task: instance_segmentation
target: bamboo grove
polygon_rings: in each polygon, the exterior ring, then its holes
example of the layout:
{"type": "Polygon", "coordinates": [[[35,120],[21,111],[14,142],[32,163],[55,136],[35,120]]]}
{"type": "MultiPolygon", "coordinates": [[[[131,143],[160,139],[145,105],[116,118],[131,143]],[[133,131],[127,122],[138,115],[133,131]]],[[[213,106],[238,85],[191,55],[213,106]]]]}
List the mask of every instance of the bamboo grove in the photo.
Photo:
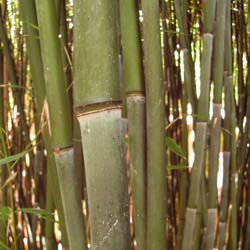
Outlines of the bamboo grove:
{"type": "Polygon", "coordinates": [[[175,250],[250,249],[250,25],[250,2],[245,0],[137,0],[2,0],[0,7],[0,232],[0,250],[56,249],[75,250],[175,250]]]}

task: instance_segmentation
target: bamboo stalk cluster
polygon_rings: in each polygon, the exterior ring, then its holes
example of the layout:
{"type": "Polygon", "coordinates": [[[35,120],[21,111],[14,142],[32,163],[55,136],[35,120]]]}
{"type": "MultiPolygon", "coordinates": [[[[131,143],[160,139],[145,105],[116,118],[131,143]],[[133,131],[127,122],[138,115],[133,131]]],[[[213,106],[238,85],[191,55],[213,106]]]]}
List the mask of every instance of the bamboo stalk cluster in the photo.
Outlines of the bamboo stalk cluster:
{"type": "Polygon", "coordinates": [[[95,250],[167,250],[211,249],[246,250],[250,249],[249,121],[250,117],[250,3],[244,0],[196,1],[175,0],[171,1],[79,0],[70,1],[66,0],[3,0],[0,6],[0,180],[0,249],[56,249],[61,245],[63,249],[78,250],[90,249],[95,250]]]}

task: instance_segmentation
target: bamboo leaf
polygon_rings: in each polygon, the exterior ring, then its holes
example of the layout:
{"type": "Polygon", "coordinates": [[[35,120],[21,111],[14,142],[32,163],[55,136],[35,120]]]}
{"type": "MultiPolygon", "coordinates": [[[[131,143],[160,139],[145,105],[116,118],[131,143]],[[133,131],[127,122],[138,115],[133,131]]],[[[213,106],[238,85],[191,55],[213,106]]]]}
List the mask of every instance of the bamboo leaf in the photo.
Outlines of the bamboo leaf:
{"type": "Polygon", "coordinates": [[[0,159],[0,165],[4,165],[10,163],[14,161],[16,161],[20,159],[26,155],[31,149],[29,149],[14,155],[8,156],[2,159],[0,159]]]}
{"type": "Polygon", "coordinates": [[[19,212],[28,213],[41,216],[49,215],[53,216],[53,213],[50,212],[44,209],[36,208],[19,208],[17,211],[19,212]]]}
{"type": "Polygon", "coordinates": [[[44,209],[36,208],[20,208],[16,211],[19,212],[32,214],[38,216],[42,219],[62,225],[65,224],[62,221],[58,220],[54,220],[54,214],[44,209]],[[51,218],[49,217],[47,216],[51,216],[51,218]]]}
{"type": "Polygon", "coordinates": [[[166,139],[166,144],[169,149],[174,153],[182,158],[186,159],[186,158],[182,150],[176,142],[171,138],[167,136],[166,139]]]}

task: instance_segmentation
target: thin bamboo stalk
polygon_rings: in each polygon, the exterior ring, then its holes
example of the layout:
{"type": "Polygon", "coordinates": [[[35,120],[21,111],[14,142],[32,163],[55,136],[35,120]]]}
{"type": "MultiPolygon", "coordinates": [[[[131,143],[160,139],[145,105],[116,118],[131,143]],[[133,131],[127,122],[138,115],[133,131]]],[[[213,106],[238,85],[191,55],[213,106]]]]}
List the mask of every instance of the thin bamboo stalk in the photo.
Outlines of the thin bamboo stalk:
{"type": "MultiPolygon", "coordinates": [[[[184,170],[182,172],[181,170],[180,185],[180,198],[179,205],[180,203],[179,214],[180,214],[178,226],[177,237],[177,249],[180,250],[181,248],[181,243],[182,241],[185,222],[185,213],[187,204],[188,180],[188,172],[184,170]]],[[[182,118],[182,147],[184,155],[188,155],[188,142],[187,144],[188,138],[188,131],[186,118],[187,116],[187,100],[185,92],[185,87],[183,87],[182,98],[182,118]]]]}
{"type": "Polygon", "coordinates": [[[123,66],[123,70],[124,82],[127,95],[128,132],[129,139],[130,165],[130,172],[132,189],[134,222],[135,232],[136,246],[138,250],[142,250],[146,248],[146,122],[145,109],[146,105],[145,100],[143,74],[140,41],[138,11],[138,7],[135,1],[120,1],[121,36],[122,38],[123,66]]]}
{"type": "Polygon", "coordinates": [[[164,112],[164,100],[163,77],[162,58],[160,40],[159,13],[159,1],[143,0],[142,3],[143,16],[144,44],[144,63],[146,95],[147,139],[147,249],[152,250],[156,249],[161,250],[166,249],[166,221],[166,203],[167,199],[166,188],[166,169],[165,135],[164,112]]]}
{"type": "Polygon", "coordinates": [[[186,210],[186,217],[185,222],[183,239],[182,246],[182,250],[187,250],[192,249],[192,247],[194,236],[194,231],[196,220],[197,213],[197,209],[199,202],[200,192],[199,192],[201,184],[202,172],[202,167],[204,162],[205,148],[207,136],[206,137],[207,127],[207,122],[197,122],[196,127],[196,136],[200,139],[196,141],[195,148],[195,158],[191,174],[190,187],[189,191],[191,195],[189,196],[188,201],[188,206],[186,210]]]}
{"type": "Polygon", "coordinates": [[[230,172],[231,160],[230,162],[231,154],[231,136],[234,132],[231,126],[231,101],[232,101],[231,97],[233,93],[232,74],[232,52],[231,29],[231,18],[230,3],[228,0],[226,8],[226,19],[225,42],[225,47],[224,70],[224,77],[225,107],[225,112],[224,127],[225,129],[223,133],[224,137],[223,168],[223,177],[222,198],[220,208],[219,221],[219,235],[218,248],[223,249],[226,242],[226,230],[227,216],[229,201],[229,186],[230,172]]]}
{"type": "MultiPolygon", "coordinates": [[[[201,61],[201,92],[200,97],[198,103],[198,111],[196,129],[195,131],[196,135],[195,154],[195,158],[191,174],[190,185],[189,193],[191,194],[188,200],[188,208],[186,212],[186,218],[184,230],[184,237],[182,245],[182,249],[190,249],[192,248],[194,233],[194,227],[196,219],[197,214],[197,210],[199,203],[199,196],[201,200],[202,199],[201,193],[196,191],[201,189],[200,188],[202,177],[204,175],[203,168],[205,160],[205,153],[207,141],[207,125],[209,117],[209,93],[211,77],[212,52],[213,46],[213,36],[210,30],[206,30],[206,33],[203,34],[203,49],[201,61]],[[190,227],[188,221],[190,221],[192,226],[190,227]],[[191,228],[192,231],[188,229],[191,228]]],[[[211,15],[210,18],[205,20],[208,24],[214,21],[214,15],[211,15]]],[[[213,13],[210,8],[210,5],[205,5],[205,12],[213,13]]],[[[199,230],[195,231],[199,234],[199,230]]],[[[204,191],[202,195],[206,192],[204,191]]]]}
{"type": "Polygon", "coordinates": [[[124,158],[124,148],[123,144],[124,140],[121,118],[119,81],[118,42],[118,2],[114,0],[88,0],[80,1],[78,0],[74,2],[74,70],[74,102],[81,130],[86,177],[90,223],[91,243],[91,248],[97,250],[107,250],[111,249],[116,250],[125,250],[130,249],[129,218],[129,212],[127,180],[124,158]]]}
{"type": "Polygon", "coordinates": [[[52,144],[54,152],[59,180],[59,185],[62,197],[63,208],[65,213],[65,221],[69,242],[69,246],[71,250],[81,249],[86,249],[86,245],[81,200],[81,195],[77,188],[78,182],[76,174],[76,170],[74,164],[74,153],[72,145],[72,118],[70,113],[69,98],[66,89],[63,68],[61,57],[60,44],[58,38],[58,27],[56,17],[55,6],[53,1],[36,1],[37,12],[41,47],[44,70],[46,93],[48,99],[50,119],[52,144]]]}
{"type": "Polygon", "coordinates": [[[184,60],[184,72],[186,80],[187,92],[188,99],[191,104],[192,110],[194,114],[196,113],[197,105],[196,87],[195,82],[195,74],[194,65],[191,53],[191,47],[187,26],[187,7],[186,0],[175,0],[174,2],[175,6],[175,10],[178,21],[178,25],[180,30],[180,41],[181,49],[183,50],[184,60]]]}
{"type": "Polygon", "coordinates": [[[54,213],[54,209],[53,194],[52,190],[54,186],[53,181],[53,177],[52,172],[50,168],[48,168],[47,172],[48,176],[47,180],[46,199],[46,209],[48,214],[46,217],[45,231],[46,243],[46,249],[51,250],[56,249],[57,247],[57,243],[55,239],[54,230],[54,222],[51,217],[51,213],[52,215],[54,213]]]}
{"type": "MultiPolygon", "coordinates": [[[[46,116],[49,115],[44,113],[46,109],[45,92],[45,83],[43,71],[43,66],[41,54],[40,42],[38,38],[39,36],[38,30],[36,27],[38,26],[37,22],[37,18],[35,5],[34,1],[29,0],[27,1],[19,1],[21,15],[23,22],[27,48],[28,52],[31,73],[32,79],[32,83],[34,90],[35,97],[37,105],[37,120],[44,119],[44,115],[46,116]]],[[[44,132],[44,138],[45,146],[48,155],[47,160],[47,166],[49,170],[52,174],[54,178],[53,186],[52,188],[48,187],[50,191],[54,193],[53,196],[54,202],[59,214],[59,218],[64,222],[64,213],[62,207],[62,200],[58,184],[58,177],[54,158],[51,154],[51,139],[49,133],[48,126],[46,126],[44,132]]],[[[66,233],[64,228],[60,231],[62,231],[62,241],[64,245],[68,245],[68,241],[66,233]]],[[[51,223],[48,220],[47,223],[51,223]]],[[[47,189],[47,193],[49,192],[47,189]]]]}
{"type": "Polygon", "coordinates": [[[213,112],[213,116],[211,122],[210,142],[209,155],[209,162],[208,189],[208,203],[209,213],[213,214],[213,219],[208,220],[208,228],[206,245],[206,249],[209,250],[213,249],[215,242],[216,227],[217,203],[217,175],[219,163],[220,142],[221,128],[221,119],[222,97],[222,91],[224,68],[224,56],[225,38],[226,16],[226,11],[227,1],[218,1],[216,7],[216,23],[215,30],[214,53],[213,73],[214,87],[213,112]]]}

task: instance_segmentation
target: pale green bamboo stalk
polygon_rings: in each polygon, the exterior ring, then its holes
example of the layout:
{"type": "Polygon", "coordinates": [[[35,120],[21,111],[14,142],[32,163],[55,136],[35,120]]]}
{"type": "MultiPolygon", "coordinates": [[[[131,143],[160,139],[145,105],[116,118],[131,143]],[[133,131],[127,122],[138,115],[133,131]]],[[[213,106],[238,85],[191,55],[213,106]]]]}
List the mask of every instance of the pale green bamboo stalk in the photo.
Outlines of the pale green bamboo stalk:
{"type": "Polygon", "coordinates": [[[166,249],[166,206],[167,202],[166,183],[166,154],[165,135],[164,112],[164,99],[163,76],[162,59],[160,39],[159,14],[159,1],[142,0],[144,40],[144,64],[146,93],[147,99],[146,98],[147,140],[147,250],[161,250],[166,249]]]}
{"type": "Polygon", "coordinates": [[[72,117],[70,111],[69,97],[66,89],[62,62],[61,57],[60,45],[58,35],[58,27],[56,17],[55,5],[53,1],[41,1],[37,0],[36,3],[40,36],[41,49],[44,68],[45,83],[50,119],[52,141],[59,180],[59,185],[62,197],[62,201],[65,215],[65,221],[68,237],[70,250],[86,249],[85,234],[81,201],[81,196],[77,188],[79,184],[77,180],[76,171],[74,164],[74,152],[72,146],[72,117]]]}
{"type": "Polygon", "coordinates": [[[225,102],[224,100],[225,106],[225,117],[223,125],[225,129],[223,133],[224,137],[223,168],[223,177],[222,198],[220,208],[219,221],[220,219],[219,226],[219,235],[218,246],[219,250],[223,249],[226,242],[226,232],[227,220],[228,214],[227,216],[229,201],[229,190],[230,174],[231,160],[230,162],[231,154],[231,134],[235,134],[231,126],[231,106],[233,103],[231,105],[231,97],[233,93],[233,87],[232,80],[233,82],[232,73],[232,51],[231,28],[231,4],[228,0],[226,8],[226,19],[225,42],[224,75],[224,84],[225,102]]]}
{"type": "Polygon", "coordinates": [[[120,1],[120,12],[121,28],[122,46],[123,64],[124,88],[126,89],[127,97],[128,132],[129,140],[129,144],[130,160],[129,164],[130,168],[131,184],[132,188],[134,223],[135,231],[136,247],[138,250],[142,250],[146,249],[146,122],[145,109],[146,105],[145,100],[143,74],[140,41],[140,37],[138,11],[138,7],[135,1],[120,1]]]}
{"type": "Polygon", "coordinates": [[[219,237],[218,248],[219,250],[223,250],[224,248],[226,237],[226,231],[227,213],[229,201],[228,203],[229,198],[228,196],[229,184],[229,177],[230,157],[230,151],[226,151],[223,155],[224,160],[222,161],[224,162],[223,167],[223,179],[222,198],[220,212],[219,232],[219,237]]]}
{"type": "MultiPolygon", "coordinates": [[[[188,170],[182,170],[180,174],[181,174],[180,181],[180,196],[179,207],[180,205],[179,212],[179,219],[177,235],[177,249],[179,250],[181,249],[183,234],[185,222],[185,214],[187,203],[188,182],[188,170]]],[[[182,147],[184,155],[188,155],[188,136],[187,119],[186,121],[187,113],[187,98],[185,89],[185,85],[183,86],[182,95],[182,147]]]]}
{"type": "Polygon", "coordinates": [[[194,64],[191,53],[191,48],[189,36],[187,28],[187,7],[186,0],[174,0],[174,2],[175,10],[178,22],[178,26],[180,31],[180,42],[181,48],[183,52],[184,58],[184,73],[186,81],[187,91],[188,100],[191,104],[192,108],[192,111],[195,115],[197,108],[196,86],[195,83],[195,75],[194,64]]]}
{"type": "Polygon", "coordinates": [[[197,122],[196,127],[196,138],[200,139],[196,139],[195,150],[195,158],[194,163],[192,169],[190,183],[189,193],[191,194],[188,199],[188,206],[186,212],[186,216],[184,230],[182,245],[182,250],[187,250],[192,249],[193,242],[194,236],[194,231],[197,213],[197,208],[199,203],[200,193],[199,191],[201,186],[202,171],[202,167],[204,162],[205,149],[207,136],[206,137],[207,129],[207,122],[197,122]]]}
{"type": "MultiPolygon", "coordinates": [[[[186,213],[186,217],[184,231],[182,246],[182,250],[192,249],[194,234],[194,229],[199,201],[202,197],[198,190],[200,190],[203,170],[203,164],[205,160],[205,153],[207,142],[207,125],[209,117],[209,93],[211,77],[212,52],[213,50],[213,34],[207,30],[207,33],[203,33],[203,48],[201,60],[201,92],[200,97],[198,103],[198,111],[196,127],[195,132],[196,136],[195,153],[195,158],[191,174],[189,193],[188,206],[186,213]]],[[[211,14],[210,18],[205,20],[208,24],[214,21],[214,16],[211,14]]],[[[205,8],[205,12],[211,12],[209,4],[205,8]]],[[[204,196],[205,190],[203,194],[204,196]]]]}
{"type": "Polygon", "coordinates": [[[46,200],[46,210],[48,214],[46,217],[45,229],[46,245],[46,249],[51,250],[55,249],[57,248],[57,244],[55,239],[54,228],[54,222],[51,215],[51,214],[55,213],[54,212],[53,193],[52,190],[54,186],[53,181],[53,173],[49,167],[47,170],[47,177],[48,175],[47,181],[46,200]]]}
{"type": "Polygon", "coordinates": [[[215,241],[216,227],[217,203],[217,175],[219,163],[220,142],[221,128],[221,119],[222,97],[222,91],[224,68],[224,52],[225,38],[226,16],[226,12],[227,0],[224,0],[217,2],[216,9],[215,41],[214,42],[214,55],[213,72],[214,88],[213,111],[213,116],[211,122],[210,142],[209,155],[208,196],[208,204],[209,212],[214,214],[213,219],[208,220],[208,229],[210,229],[207,233],[210,237],[207,238],[206,245],[206,249],[210,250],[214,248],[215,241]]]}
{"type": "MultiPolygon", "coordinates": [[[[228,249],[237,249],[237,216],[237,188],[238,178],[237,165],[236,134],[235,135],[236,127],[236,111],[234,95],[234,91],[231,91],[230,109],[231,111],[231,122],[230,120],[232,133],[231,144],[231,167],[230,194],[230,201],[231,207],[229,216],[230,216],[229,234],[229,238],[228,249]]],[[[233,89],[233,86],[230,87],[233,89]]]]}
{"type": "Polygon", "coordinates": [[[90,223],[91,243],[92,250],[126,250],[130,249],[130,244],[127,178],[124,159],[124,137],[121,118],[119,81],[118,42],[118,2],[114,0],[75,0],[74,5],[74,86],[74,102],[81,130],[86,177],[90,223]]]}

